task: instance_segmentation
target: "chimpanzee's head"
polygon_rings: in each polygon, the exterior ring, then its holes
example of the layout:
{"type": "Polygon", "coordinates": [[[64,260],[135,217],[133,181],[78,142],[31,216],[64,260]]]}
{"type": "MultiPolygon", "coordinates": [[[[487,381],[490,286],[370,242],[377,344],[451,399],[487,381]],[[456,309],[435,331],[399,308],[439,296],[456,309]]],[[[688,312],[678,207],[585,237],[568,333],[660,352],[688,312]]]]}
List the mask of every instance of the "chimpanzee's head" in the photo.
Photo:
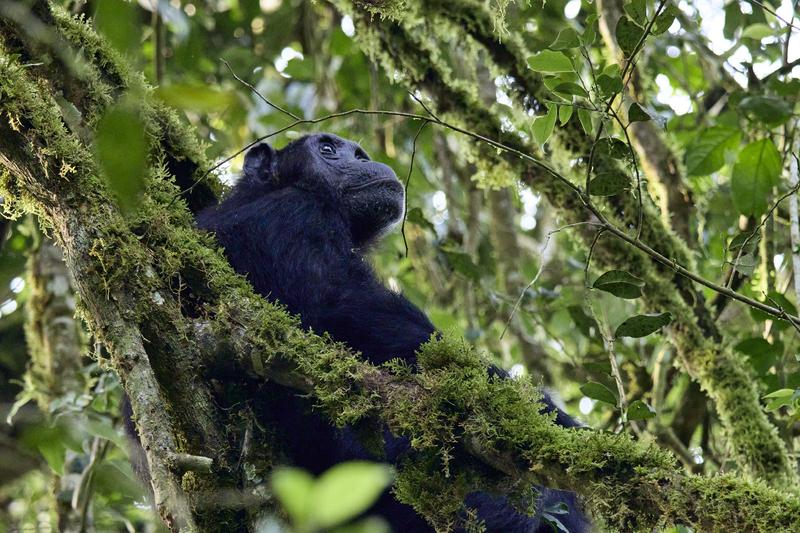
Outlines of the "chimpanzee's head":
{"type": "Polygon", "coordinates": [[[257,183],[271,190],[291,186],[313,191],[328,189],[340,201],[349,219],[352,236],[357,246],[362,246],[386,234],[402,218],[404,207],[404,189],[393,170],[385,164],[373,161],[357,143],[325,132],[301,137],[277,152],[267,143],[257,144],[246,153],[244,167],[244,179],[253,184],[257,183]]]}

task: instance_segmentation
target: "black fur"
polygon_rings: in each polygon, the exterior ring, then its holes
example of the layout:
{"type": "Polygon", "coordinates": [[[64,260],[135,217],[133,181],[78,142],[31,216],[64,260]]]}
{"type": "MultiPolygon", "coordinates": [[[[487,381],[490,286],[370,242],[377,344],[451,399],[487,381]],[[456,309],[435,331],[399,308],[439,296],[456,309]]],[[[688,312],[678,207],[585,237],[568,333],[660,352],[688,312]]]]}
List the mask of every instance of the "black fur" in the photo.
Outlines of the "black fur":
{"type": "MultiPolygon", "coordinates": [[[[375,364],[397,357],[414,364],[416,350],[436,332],[432,324],[422,312],[402,296],[387,289],[378,280],[362,254],[401,219],[403,205],[403,189],[390,167],[371,161],[357,144],[331,135],[319,134],[298,139],[279,152],[264,143],[251,149],[246,156],[243,177],[226,200],[198,215],[198,226],[213,231],[235,270],[245,276],[260,295],[285,305],[290,312],[300,315],[303,326],[347,344],[375,364]]],[[[287,442],[291,462],[318,474],[338,462],[354,459],[377,459],[365,451],[351,429],[339,430],[310,410],[310,402],[286,389],[272,385],[262,400],[287,442]]],[[[490,531],[522,532],[551,531],[551,526],[516,512],[503,497],[477,493],[469,496],[467,504],[476,509],[490,531]]],[[[397,532],[430,531],[430,527],[407,506],[398,502],[387,492],[371,512],[383,515],[397,532]]],[[[573,495],[543,488],[537,508],[544,509],[563,501],[569,506],[569,513],[558,517],[571,533],[590,529],[573,495]]],[[[407,441],[386,434],[386,456],[396,462],[409,448],[407,441]]],[[[557,423],[570,427],[578,425],[546,398],[548,410],[557,410],[557,423]]]]}

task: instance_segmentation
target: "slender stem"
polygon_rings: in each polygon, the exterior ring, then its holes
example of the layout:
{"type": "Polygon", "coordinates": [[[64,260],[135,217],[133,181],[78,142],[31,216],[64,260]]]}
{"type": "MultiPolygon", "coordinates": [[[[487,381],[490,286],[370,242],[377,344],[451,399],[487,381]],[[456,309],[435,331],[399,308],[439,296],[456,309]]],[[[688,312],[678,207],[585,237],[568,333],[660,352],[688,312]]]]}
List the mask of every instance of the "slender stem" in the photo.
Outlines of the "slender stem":
{"type": "Polygon", "coordinates": [[[606,337],[604,334],[604,341],[606,349],[608,353],[609,360],[611,367],[611,373],[617,387],[619,406],[623,413],[627,410],[627,401],[623,383],[618,364],[614,347],[615,339],[612,337],[606,337]]]}
{"type": "Polygon", "coordinates": [[[417,148],[417,141],[424,128],[428,125],[429,121],[424,121],[420,126],[415,135],[412,144],[412,150],[409,167],[405,183],[404,206],[403,217],[401,227],[401,232],[403,240],[405,252],[405,256],[408,257],[409,248],[405,232],[405,226],[408,208],[408,193],[409,185],[413,169],[417,148]]]}
{"type": "Polygon", "coordinates": [[[296,115],[272,102],[262,95],[253,85],[239,77],[229,64],[225,59],[220,58],[220,60],[227,68],[235,79],[247,87],[264,102],[269,106],[297,121],[303,120],[296,115]]]}

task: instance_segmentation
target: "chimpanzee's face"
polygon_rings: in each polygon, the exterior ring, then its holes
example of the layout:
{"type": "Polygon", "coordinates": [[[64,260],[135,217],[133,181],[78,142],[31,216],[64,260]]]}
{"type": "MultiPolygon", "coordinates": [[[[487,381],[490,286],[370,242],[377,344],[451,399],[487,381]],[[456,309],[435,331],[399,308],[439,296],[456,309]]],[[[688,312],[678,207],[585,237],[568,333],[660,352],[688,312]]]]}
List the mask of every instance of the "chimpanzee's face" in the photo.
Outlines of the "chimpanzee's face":
{"type": "Polygon", "coordinates": [[[384,235],[401,220],[404,209],[404,189],[394,172],[389,166],[371,160],[365,151],[356,143],[331,134],[322,133],[306,136],[293,142],[276,152],[266,144],[257,145],[247,154],[245,162],[245,175],[269,179],[277,186],[300,185],[306,189],[321,186],[333,189],[342,203],[349,217],[352,235],[357,246],[362,246],[384,235]]]}

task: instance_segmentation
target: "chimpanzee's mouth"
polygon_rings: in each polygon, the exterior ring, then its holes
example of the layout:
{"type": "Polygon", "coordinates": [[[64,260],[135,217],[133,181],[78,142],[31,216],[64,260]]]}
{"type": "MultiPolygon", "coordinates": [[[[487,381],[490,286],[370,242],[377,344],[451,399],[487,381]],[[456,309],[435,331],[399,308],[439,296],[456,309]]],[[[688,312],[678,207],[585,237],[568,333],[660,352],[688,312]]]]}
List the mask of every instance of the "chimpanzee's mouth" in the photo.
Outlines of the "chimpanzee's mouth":
{"type": "Polygon", "coordinates": [[[347,192],[354,192],[376,186],[382,185],[393,186],[397,188],[402,189],[402,184],[396,178],[393,177],[389,178],[382,178],[374,179],[368,182],[352,186],[346,187],[344,190],[347,192]]]}

